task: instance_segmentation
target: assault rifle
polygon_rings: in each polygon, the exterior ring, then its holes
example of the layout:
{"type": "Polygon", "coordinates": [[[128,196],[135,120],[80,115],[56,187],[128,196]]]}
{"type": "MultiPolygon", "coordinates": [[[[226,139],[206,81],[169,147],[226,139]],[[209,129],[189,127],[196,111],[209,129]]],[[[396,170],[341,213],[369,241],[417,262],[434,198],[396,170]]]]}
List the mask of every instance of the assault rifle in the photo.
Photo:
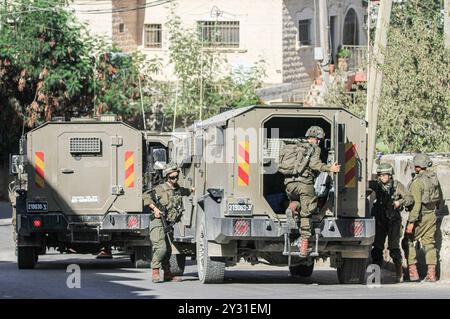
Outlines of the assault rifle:
{"type": "Polygon", "coordinates": [[[155,205],[160,211],[160,217],[163,225],[164,233],[167,234],[171,233],[173,231],[172,224],[167,221],[167,210],[164,205],[161,204],[159,196],[158,196],[154,190],[153,189],[150,193],[151,198],[155,204],[155,205]]]}

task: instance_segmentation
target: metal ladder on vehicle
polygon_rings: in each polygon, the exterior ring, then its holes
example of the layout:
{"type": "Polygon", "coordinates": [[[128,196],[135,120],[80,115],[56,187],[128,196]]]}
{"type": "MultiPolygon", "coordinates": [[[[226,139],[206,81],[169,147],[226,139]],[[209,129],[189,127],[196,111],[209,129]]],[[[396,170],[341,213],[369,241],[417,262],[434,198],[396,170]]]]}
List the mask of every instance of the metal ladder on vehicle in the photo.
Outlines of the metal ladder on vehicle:
{"type": "Polygon", "coordinates": [[[313,252],[312,252],[307,256],[301,256],[299,251],[291,251],[291,243],[290,232],[285,232],[284,235],[284,245],[283,254],[284,256],[288,256],[288,265],[290,268],[291,264],[291,257],[293,256],[297,256],[303,258],[313,257],[314,258],[319,256],[318,247],[318,242],[320,235],[321,231],[320,228],[315,228],[315,248],[313,252]]]}

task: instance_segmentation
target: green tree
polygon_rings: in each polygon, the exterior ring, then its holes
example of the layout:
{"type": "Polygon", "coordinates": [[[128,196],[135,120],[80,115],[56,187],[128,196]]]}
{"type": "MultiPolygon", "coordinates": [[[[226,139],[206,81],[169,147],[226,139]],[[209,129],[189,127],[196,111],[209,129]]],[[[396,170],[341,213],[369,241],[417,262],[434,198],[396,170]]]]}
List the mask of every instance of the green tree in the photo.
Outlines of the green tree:
{"type": "MultiPolygon", "coordinates": [[[[391,18],[384,64],[379,66],[383,72],[383,83],[378,122],[377,137],[377,149],[386,152],[413,152],[419,150],[424,152],[445,151],[450,151],[450,67],[450,50],[444,46],[442,7],[442,2],[437,0],[409,0],[394,3],[391,18]]],[[[335,83],[326,98],[327,103],[346,107],[359,116],[364,117],[366,105],[366,90],[359,90],[352,96],[346,93],[342,80],[335,83]]]]}
{"type": "Polygon", "coordinates": [[[433,151],[450,151],[450,67],[450,50],[444,47],[443,18],[441,12],[441,1],[429,0],[410,0],[403,3],[394,3],[388,39],[388,45],[385,56],[385,63],[381,66],[384,73],[383,87],[379,120],[379,141],[385,144],[393,152],[399,152],[420,150],[428,152],[433,151]]]}
{"type": "MultiPolygon", "coordinates": [[[[18,0],[10,3],[8,7],[0,6],[1,27],[0,34],[0,121],[12,124],[0,127],[0,149],[2,153],[12,149],[21,133],[56,116],[93,116],[106,112],[111,112],[120,115],[122,119],[131,123],[139,123],[140,101],[139,80],[150,83],[151,74],[157,72],[160,65],[157,61],[146,60],[140,53],[125,55],[101,38],[90,36],[85,25],[79,24],[75,17],[67,8],[68,0],[18,0]]],[[[150,99],[147,93],[144,97],[144,103],[150,99]]]]}

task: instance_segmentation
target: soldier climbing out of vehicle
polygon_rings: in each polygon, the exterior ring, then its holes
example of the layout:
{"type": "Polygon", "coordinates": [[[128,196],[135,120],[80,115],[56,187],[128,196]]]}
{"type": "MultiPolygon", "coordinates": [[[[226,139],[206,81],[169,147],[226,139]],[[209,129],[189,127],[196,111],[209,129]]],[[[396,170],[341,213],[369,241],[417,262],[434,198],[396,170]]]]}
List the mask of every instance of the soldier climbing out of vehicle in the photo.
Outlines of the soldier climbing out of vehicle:
{"type": "Polygon", "coordinates": [[[325,138],[325,132],[320,126],[311,126],[305,134],[306,140],[298,140],[294,143],[287,144],[281,149],[280,154],[278,171],[285,175],[285,180],[286,192],[290,201],[289,207],[286,211],[288,224],[292,227],[294,215],[299,213],[300,217],[300,235],[301,239],[299,247],[301,257],[308,257],[308,241],[311,236],[311,221],[312,215],[317,213],[317,198],[314,187],[314,183],[318,173],[323,172],[329,172],[336,173],[340,171],[340,166],[335,162],[330,165],[323,163],[320,158],[321,150],[319,146],[320,142],[325,138]]]}
{"type": "Polygon", "coordinates": [[[393,179],[394,171],[393,167],[387,163],[381,163],[377,168],[378,179],[375,181],[370,181],[369,184],[370,189],[375,192],[376,198],[372,210],[372,216],[374,216],[376,221],[376,233],[371,254],[373,263],[382,267],[383,263],[383,254],[386,237],[388,238],[388,249],[395,266],[396,276],[397,281],[401,282],[403,278],[402,257],[400,249],[401,226],[401,209],[412,205],[414,201],[411,195],[404,185],[393,179]]]}
{"type": "Polygon", "coordinates": [[[177,165],[173,164],[168,164],[167,168],[163,171],[164,183],[158,185],[153,189],[145,192],[143,196],[144,205],[149,206],[152,211],[150,226],[150,239],[152,243],[152,259],[151,263],[152,273],[152,282],[157,283],[164,281],[181,281],[181,278],[173,276],[170,270],[170,265],[169,260],[172,253],[171,244],[173,240],[173,225],[180,221],[183,211],[183,206],[182,197],[191,195],[195,188],[188,189],[178,185],[178,180],[180,171],[177,165]],[[164,212],[166,220],[169,224],[171,231],[164,227],[164,223],[161,217],[164,212]],[[160,277],[160,269],[163,268],[163,281],[160,277]]]}

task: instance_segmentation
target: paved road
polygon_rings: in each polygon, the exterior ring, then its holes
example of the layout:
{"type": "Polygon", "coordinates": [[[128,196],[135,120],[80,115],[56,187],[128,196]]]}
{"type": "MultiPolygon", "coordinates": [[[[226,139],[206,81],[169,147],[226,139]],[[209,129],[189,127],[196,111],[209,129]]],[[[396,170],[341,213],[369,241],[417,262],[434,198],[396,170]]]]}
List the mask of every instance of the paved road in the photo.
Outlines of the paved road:
{"type": "Polygon", "coordinates": [[[198,282],[195,262],[188,261],[183,283],[174,283],[152,284],[150,270],[135,269],[131,267],[128,257],[116,255],[113,260],[97,260],[90,255],[66,254],[62,255],[51,250],[44,256],[40,256],[40,260],[35,270],[18,270],[16,265],[13,245],[11,238],[10,212],[7,204],[0,202],[0,298],[167,298],[191,298],[195,299],[216,298],[257,298],[389,298],[450,298],[449,282],[436,284],[420,283],[385,284],[378,288],[369,288],[364,285],[338,285],[336,272],[325,264],[319,264],[311,278],[299,279],[289,277],[287,267],[273,267],[262,265],[241,264],[226,271],[225,284],[215,285],[202,285],[198,282]],[[66,282],[69,275],[66,271],[68,264],[78,264],[81,269],[81,288],[68,288],[66,282]]]}

